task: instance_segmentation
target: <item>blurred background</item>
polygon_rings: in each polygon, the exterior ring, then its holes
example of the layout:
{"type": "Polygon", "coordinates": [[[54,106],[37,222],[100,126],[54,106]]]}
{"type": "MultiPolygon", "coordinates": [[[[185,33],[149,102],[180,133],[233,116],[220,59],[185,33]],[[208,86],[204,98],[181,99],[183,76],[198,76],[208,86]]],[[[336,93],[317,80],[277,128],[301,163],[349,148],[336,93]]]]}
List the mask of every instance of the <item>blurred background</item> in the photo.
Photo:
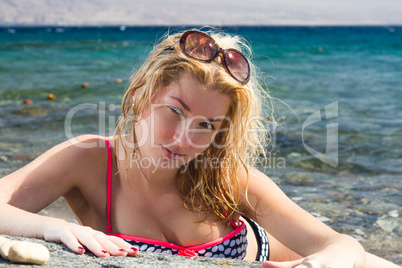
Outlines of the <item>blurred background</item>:
{"type": "MultiPolygon", "coordinates": [[[[259,69],[264,89],[275,98],[273,104],[268,103],[264,115],[269,120],[273,119],[269,109],[274,108],[277,125],[266,125],[273,139],[271,145],[265,149],[269,156],[268,162],[258,166],[272,179],[297,203],[322,221],[338,231],[353,235],[371,252],[402,265],[402,149],[402,68],[402,2],[398,0],[373,1],[369,0],[311,1],[205,1],[193,2],[181,0],[117,1],[63,0],[0,0],[0,178],[23,166],[53,146],[71,137],[87,133],[112,136],[115,122],[120,114],[120,104],[130,76],[141,64],[152,49],[155,42],[167,33],[207,26],[241,36],[249,43],[253,50],[252,60],[259,69]],[[337,160],[330,165],[307,148],[337,160]],[[307,120],[318,113],[320,119],[311,124],[306,124],[307,120]],[[75,111],[70,123],[65,120],[71,111],[75,111]]],[[[41,214],[61,217],[71,221],[76,221],[61,197],[41,214]]]]}

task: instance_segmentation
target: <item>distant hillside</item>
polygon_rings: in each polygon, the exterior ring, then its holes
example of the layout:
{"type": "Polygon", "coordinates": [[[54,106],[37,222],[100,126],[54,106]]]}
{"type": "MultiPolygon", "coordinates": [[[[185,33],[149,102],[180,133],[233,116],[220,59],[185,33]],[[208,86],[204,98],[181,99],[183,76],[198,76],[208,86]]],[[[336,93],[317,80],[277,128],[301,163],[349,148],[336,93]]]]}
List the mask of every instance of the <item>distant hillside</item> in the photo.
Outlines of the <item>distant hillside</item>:
{"type": "Polygon", "coordinates": [[[250,1],[238,0],[225,1],[209,0],[198,1],[182,0],[51,0],[0,0],[0,25],[133,25],[344,25],[363,24],[367,25],[402,24],[402,7],[401,0],[384,0],[380,2],[360,0],[340,0],[336,1],[324,0],[307,0],[303,1],[291,0],[254,0],[250,1]]]}

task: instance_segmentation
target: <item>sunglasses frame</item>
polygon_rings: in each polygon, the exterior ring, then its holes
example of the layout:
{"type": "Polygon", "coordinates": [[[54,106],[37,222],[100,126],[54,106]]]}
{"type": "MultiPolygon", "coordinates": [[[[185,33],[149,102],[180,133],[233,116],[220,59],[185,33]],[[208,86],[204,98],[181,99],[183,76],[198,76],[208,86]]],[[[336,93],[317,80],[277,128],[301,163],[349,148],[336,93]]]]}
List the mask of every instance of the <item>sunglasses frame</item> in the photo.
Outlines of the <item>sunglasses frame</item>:
{"type": "Polygon", "coordinates": [[[248,83],[250,76],[251,71],[250,69],[250,65],[246,57],[239,51],[233,48],[226,49],[222,49],[211,36],[203,32],[194,30],[190,30],[183,33],[179,40],[169,47],[169,51],[175,45],[179,42],[181,52],[188,57],[199,61],[206,62],[211,62],[217,58],[220,54],[221,58],[222,64],[226,71],[237,81],[243,85],[248,83]],[[216,46],[217,50],[216,54],[212,58],[205,60],[193,57],[187,53],[185,48],[187,37],[192,34],[198,34],[204,36],[209,40],[216,46]],[[236,78],[228,68],[227,53],[232,51],[235,52],[243,58],[247,64],[247,75],[246,79],[242,80],[236,78]]]}

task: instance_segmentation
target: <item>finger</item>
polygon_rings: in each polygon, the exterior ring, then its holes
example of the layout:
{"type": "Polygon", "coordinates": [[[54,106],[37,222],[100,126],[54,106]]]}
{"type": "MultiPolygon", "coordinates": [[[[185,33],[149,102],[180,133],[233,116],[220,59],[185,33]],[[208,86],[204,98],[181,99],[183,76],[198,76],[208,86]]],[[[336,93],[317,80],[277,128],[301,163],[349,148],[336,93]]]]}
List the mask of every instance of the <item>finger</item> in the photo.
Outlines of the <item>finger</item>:
{"type": "Polygon", "coordinates": [[[320,267],[318,266],[313,266],[311,263],[307,262],[308,263],[303,263],[295,267],[296,268],[307,268],[320,267]]]}
{"type": "Polygon", "coordinates": [[[140,250],[136,247],[134,247],[129,243],[125,241],[125,240],[115,236],[107,236],[112,242],[116,244],[118,248],[124,249],[127,251],[127,255],[132,256],[137,256],[139,251],[140,250]]]}
{"type": "MultiPolygon", "coordinates": [[[[299,265],[295,267],[300,268],[308,268],[319,267],[323,267],[323,265],[318,262],[317,261],[317,260],[312,259],[308,260],[306,259],[299,265]]],[[[325,267],[334,267],[330,265],[329,266],[330,262],[329,263],[327,262],[325,267]]]]}
{"type": "Polygon", "coordinates": [[[85,252],[85,250],[82,244],[79,243],[77,239],[72,233],[68,232],[63,236],[60,237],[61,242],[67,246],[70,250],[77,254],[84,254],[85,252]]]}
{"type": "Polygon", "coordinates": [[[139,248],[135,247],[132,246],[129,251],[128,254],[129,255],[134,257],[138,255],[139,251],[139,248]]]}
{"type": "Polygon", "coordinates": [[[266,261],[263,262],[262,265],[263,268],[290,268],[297,267],[297,265],[299,265],[305,260],[303,259],[298,259],[300,260],[282,262],[266,261]]]}
{"type": "Polygon", "coordinates": [[[96,239],[92,236],[96,233],[92,232],[79,232],[75,234],[80,243],[86,246],[88,250],[89,250],[98,257],[109,257],[110,255],[102,246],[97,239],[96,239]]]}
{"type": "Polygon", "coordinates": [[[95,233],[93,237],[98,241],[105,251],[107,251],[110,255],[117,256],[126,256],[131,248],[132,247],[122,247],[115,243],[117,240],[112,237],[99,232],[100,233],[95,233]]]}

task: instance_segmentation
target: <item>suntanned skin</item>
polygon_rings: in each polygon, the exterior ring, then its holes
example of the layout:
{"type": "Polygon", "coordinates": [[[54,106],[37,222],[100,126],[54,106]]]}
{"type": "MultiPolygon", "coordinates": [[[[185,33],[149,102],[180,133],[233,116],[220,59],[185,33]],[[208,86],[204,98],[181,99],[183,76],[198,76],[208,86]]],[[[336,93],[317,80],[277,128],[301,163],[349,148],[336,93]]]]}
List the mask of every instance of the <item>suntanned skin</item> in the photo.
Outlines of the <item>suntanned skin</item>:
{"type": "MultiPolygon", "coordinates": [[[[139,252],[131,249],[131,245],[119,238],[103,234],[106,230],[106,184],[107,150],[105,146],[104,138],[92,135],[79,136],[75,141],[68,141],[54,147],[26,166],[0,180],[0,233],[41,238],[65,243],[72,251],[82,255],[84,245],[98,257],[135,255],[139,252]],[[60,196],[64,196],[77,219],[83,226],[56,219],[35,214],[53,202],[60,196]]],[[[114,157],[112,173],[112,232],[145,237],[173,243],[183,246],[191,246],[205,243],[229,233],[233,229],[217,219],[214,215],[198,215],[185,209],[177,189],[178,169],[172,168],[157,169],[153,166],[145,168],[132,165],[128,167],[125,160],[114,157]],[[206,217],[205,221],[198,221],[206,217]]],[[[365,252],[359,243],[351,237],[337,233],[295,204],[264,174],[255,169],[249,169],[249,178],[244,170],[240,171],[239,178],[244,191],[248,182],[247,192],[250,204],[256,210],[245,209],[245,215],[256,221],[268,232],[271,239],[271,260],[293,260],[282,263],[264,262],[263,267],[295,267],[303,262],[313,267],[342,267],[365,267],[365,252]]],[[[228,97],[198,84],[188,76],[183,76],[180,80],[162,89],[160,94],[153,101],[159,108],[144,114],[143,121],[150,123],[153,117],[157,121],[153,130],[154,144],[146,142],[139,149],[142,158],[149,157],[155,160],[167,161],[161,145],[180,155],[187,162],[194,158],[210,145],[204,141],[212,140],[222,122],[209,122],[214,126],[214,130],[191,133],[187,136],[180,136],[183,125],[176,123],[182,120],[189,123],[189,129],[205,129],[205,118],[216,118],[227,113],[230,101],[228,97]],[[179,108],[182,114],[177,118],[177,111],[171,107],[179,108]],[[185,108],[178,99],[182,100],[190,110],[185,108]]],[[[254,260],[257,252],[254,235],[249,231],[249,244],[246,260],[254,260]]],[[[152,135],[143,128],[135,127],[138,139],[152,135]]],[[[115,149],[118,156],[123,151],[122,144],[118,143],[115,149]]]]}

